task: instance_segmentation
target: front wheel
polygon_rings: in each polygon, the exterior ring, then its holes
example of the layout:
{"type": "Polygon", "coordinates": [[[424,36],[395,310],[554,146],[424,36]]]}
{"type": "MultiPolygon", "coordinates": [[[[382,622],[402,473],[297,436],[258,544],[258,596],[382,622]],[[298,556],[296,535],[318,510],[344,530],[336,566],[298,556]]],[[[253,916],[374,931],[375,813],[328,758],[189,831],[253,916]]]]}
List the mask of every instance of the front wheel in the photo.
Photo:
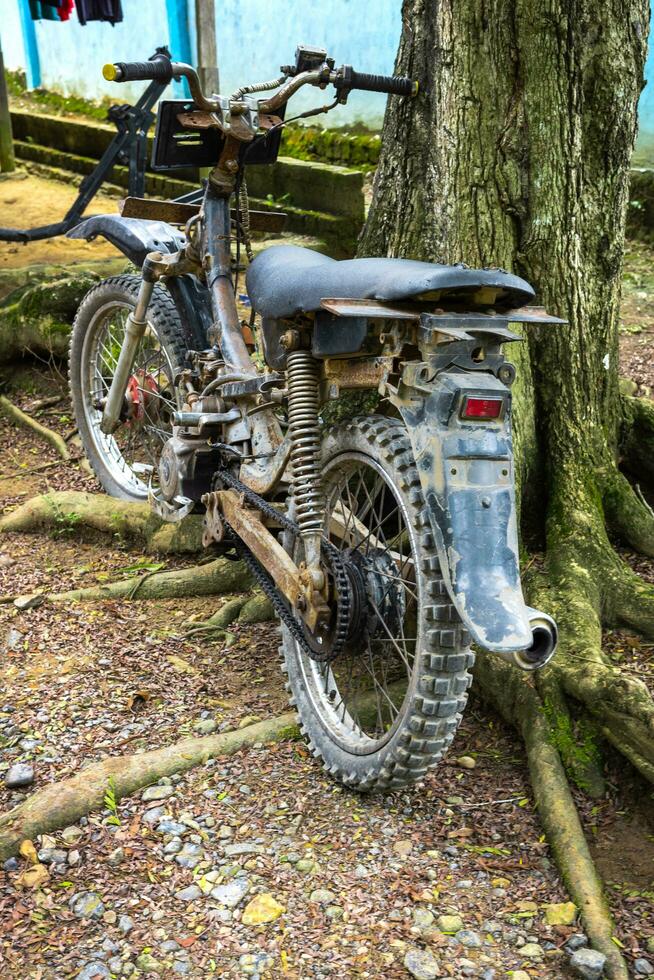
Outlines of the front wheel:
{"type": "Polygon", "coordinates": [[[135,307],[141,279],[131,274],[104,280],[87,293],[79,308],[72,327],[69,357],[69,382],[74,415],[86,455],[103,489],[111,496],[141,502],[147,499],[149,481],[157,481],[157,469],[163,445],[172,434],[174,410],[182,407],[183,399],[175,387],[175,377],[184,366],[186,354],[182,325],[171,297],[161,285],[155,286],[147,315],[147,328],[138,348],[127,389],[129,410],[114,433],[108,435],[101,431],[102,404],[109,390],[124,337],[128,315],[135,307]]]}
{"type": "MultiPolygon", "coordinates": [[[[469,647],[469,638],[446,592],[410,443],[404,427],[397,421],[375,416],[357,419],[329,430],[323,440],[322,473],[326,505],[325,534],[350,566],[357,583],[361,627],[355,639],[330,663],[311,659],[284,626],[282,650],[288,688],[313,752],[337,780],[360,790],[396,790],[420,779],[440,760],[452,740],[466,702],[474,657],[469,647]]],[[[287,549],[297,547],[289,535],[287,549]]]]}

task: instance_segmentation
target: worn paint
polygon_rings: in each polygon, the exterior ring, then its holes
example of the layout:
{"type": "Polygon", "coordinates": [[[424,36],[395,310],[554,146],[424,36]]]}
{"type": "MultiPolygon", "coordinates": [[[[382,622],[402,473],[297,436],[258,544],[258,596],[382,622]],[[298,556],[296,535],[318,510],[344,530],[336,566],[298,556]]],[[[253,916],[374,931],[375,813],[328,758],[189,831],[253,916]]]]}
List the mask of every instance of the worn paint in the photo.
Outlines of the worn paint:
{"type": "Polygon", "coordinates": [[[488,650],[506,655],[529,648],[532,641],[531,619],[534,612],[526,606],[521,585],[513,467],[510,392],[496,377],[487,373],[440,373],[427,383],[416,382],[416,372],[409,365],[397,392],[388,392],[406,422],[428,508],[432,528],[448,590],[458,612],[476,642],[488,650]],[[476,424],[459,418],[460,401],[467,391],[489,395],[503,394],[507,401],[502,419],[476,424]]]}

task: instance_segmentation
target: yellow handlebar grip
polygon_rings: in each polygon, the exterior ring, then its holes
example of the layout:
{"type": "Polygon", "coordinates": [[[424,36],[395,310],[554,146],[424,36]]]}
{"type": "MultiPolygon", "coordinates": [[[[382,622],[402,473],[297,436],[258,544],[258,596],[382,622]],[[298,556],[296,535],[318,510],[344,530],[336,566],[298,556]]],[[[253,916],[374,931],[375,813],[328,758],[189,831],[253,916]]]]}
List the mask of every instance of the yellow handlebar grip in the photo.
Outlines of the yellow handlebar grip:
{"type": "Polygon", "coordinates": [[[413,82],[412,97],[413,97],[417,96],[419,91],[419,81],[415,81],[413,82]]]}
{"type": "Polygon", "coordinates": [[[104,78],[108,81],[115,81],[117,76],[117,70],[115,65],[111,63],[103,65],[102,73],[104,78]]]}

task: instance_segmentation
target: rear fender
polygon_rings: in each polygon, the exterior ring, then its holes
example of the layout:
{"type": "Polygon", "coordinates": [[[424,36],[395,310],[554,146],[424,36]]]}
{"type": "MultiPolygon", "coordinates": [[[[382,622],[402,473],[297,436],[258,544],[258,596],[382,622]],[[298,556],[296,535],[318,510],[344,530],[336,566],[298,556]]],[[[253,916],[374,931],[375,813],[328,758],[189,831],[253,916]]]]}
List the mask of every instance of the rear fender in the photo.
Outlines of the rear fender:
{"type": "Polygon", "coordinates": [[[389,395],[407,426],[447,589],[463,622],[477,644],[492,652],[506,654],[529,647],[532,641],[528,607],[524,600],[520,579],[511,428],[511,392],[493,375],[482,373],[439,373],[430,381],[426,364],[406,364],[399,388],[389,395]],[[503,413],[496,422],[465,422],[459,415],[463,399],[468,393],[489,397],[501,394],[505,401],[503,413]]]}

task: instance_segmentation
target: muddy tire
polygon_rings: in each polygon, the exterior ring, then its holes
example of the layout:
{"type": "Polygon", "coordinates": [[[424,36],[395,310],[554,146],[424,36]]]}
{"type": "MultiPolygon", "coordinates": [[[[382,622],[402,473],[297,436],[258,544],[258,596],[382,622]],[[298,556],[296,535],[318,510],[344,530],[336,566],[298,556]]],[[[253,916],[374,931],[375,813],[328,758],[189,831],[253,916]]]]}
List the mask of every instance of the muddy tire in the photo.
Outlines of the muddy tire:
{"type": "Polygon", "coordinates": [[[72,327],[69,351],[69,384],[74,415],[86,456],[104,490],[114,497],[141,502],[147,500],[147,488],[151,474],[156,481],[156,469],[161,448],[172,431],[172,412],[181,405],[181,399],[173,384],[176,372],[184,366],[187,347],[181,322],[170,294],[160,285],[155,285],[148,313],[148,330],[140,345],[135,364],[133,383],[136,398],[141,398],[141,417],[127,421],[110,437],[99,430],[101,412],[93,405],[108,390],[127,315],[135,306],[141,278],[132,274],[105,279],[88,292],[80,305],[72,327]]]}
{"type": "MultiPolygon", "coordinates": [[[[458,727],[466,701],[474,659],[468,635],[447,595],[411,448],[404,426],[395,420],[375,416],[357,419],[329,430],[323,439],[322,472],[327,505],[326,532],[340,551],[360,552],[356,560],[361,568],[369,606],[360,635],[329,665],[310,658],[282,626],[282,650],[289,693],[312,751],[334,778],[360,791],[397,790],[419,780],[443,757],[458,727]],[[363,688],[351,691],[353,673],[361,676],[363,688]]],[[[285,547],[297,555],[298,544],[288,534],[285,547]]]]}

